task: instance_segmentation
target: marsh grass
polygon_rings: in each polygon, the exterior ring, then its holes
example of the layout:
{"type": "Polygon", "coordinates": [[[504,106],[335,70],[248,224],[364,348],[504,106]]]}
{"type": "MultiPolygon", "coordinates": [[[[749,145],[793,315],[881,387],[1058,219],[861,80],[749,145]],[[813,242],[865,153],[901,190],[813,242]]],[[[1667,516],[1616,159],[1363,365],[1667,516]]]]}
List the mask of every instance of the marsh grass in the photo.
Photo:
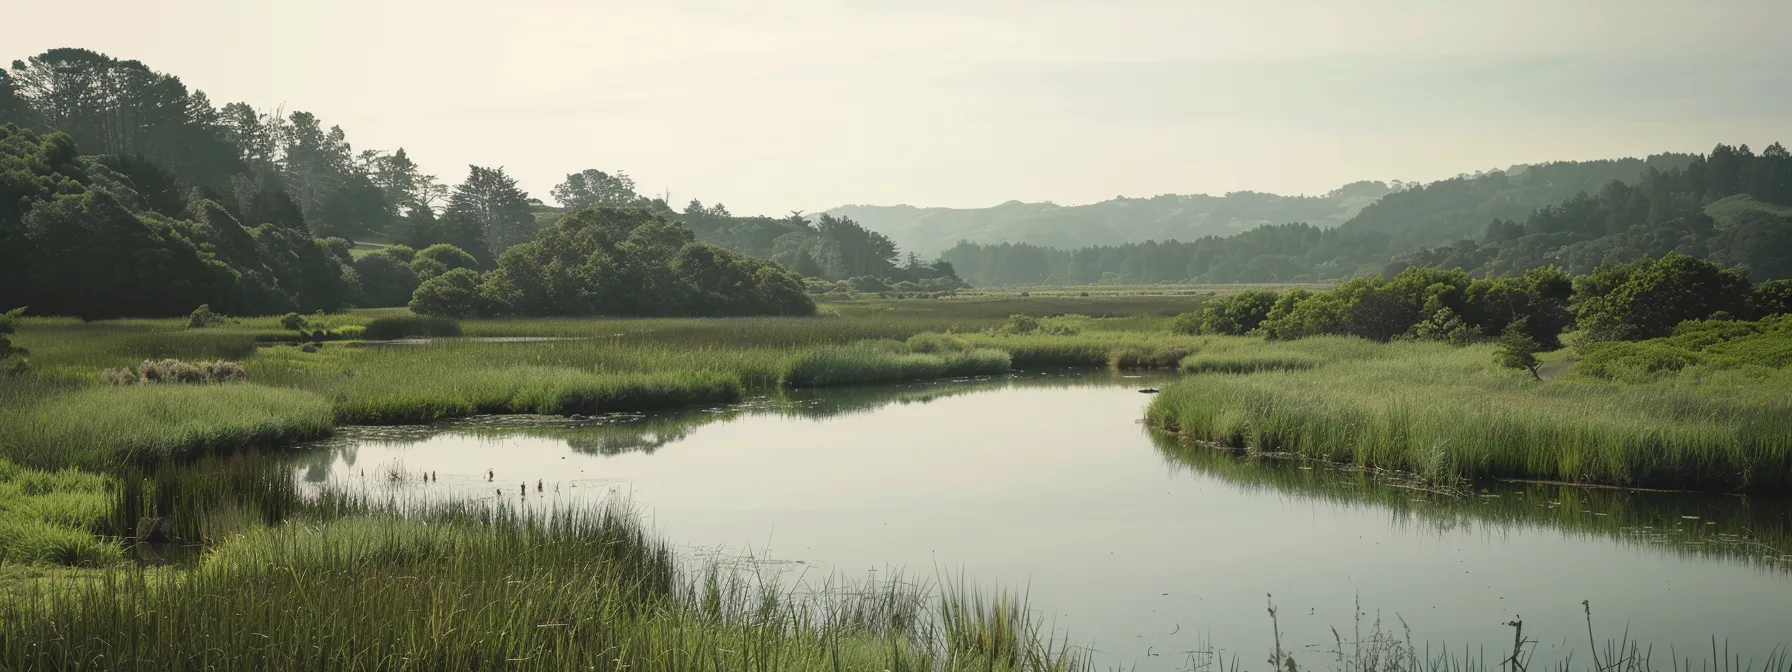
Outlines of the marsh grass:
{"type": "Polygon", "coordinates": [[[667,545],[647,535],[631,511],[614,507],[537,512],[448,503],[400,517],[363,502],[328,515],[245,531],[222,542],[194,568],[170,571],[119,567],[66,580],[25,580],[0,591],[0,614],[8,635],[0,640],[0,668],[27,670],[97,665],[111,669],[286,669],[915,670],[1078,670],[1088,665],[1076,651],[1030,638],[1025,607],[1010,600],[995,608],[949,602],[950,619],[929,610],[926,587],[903,582],[831,583],[815,590],[789,587],[734,565],[708,564],[687,569],[667,545]]]}
{"type": "Polygon", "coordinates": [[[123,557],[120,546],[94,536],[104,529],[111,505],[106,479],[98,475],[71,470],[39,471],[24,468],[0,459],[0,563],[96,566],[115,562],[123,557]]]}
{"type": "Polygon", "coordinates": [[[91,386],[0,407],[0,455],[23,465],[53,469],[71,466],[102,472],[133,464],[148,464],[209,453],[280,446],[325,436],[333,430],[331,406],[327,398],[310,392],[244,383],[226,383],[209,385],[91,386]]]}
{"type": "Polygon", "coordinates": [[[907,342],[885,341],[870,341],[841,346],[820,347],[806,351],[791,362],[779,378],[780,385],[788,388],[817,387],[903,381],[1007,373],[1010,369],[1010,356],[1001,350],[971,347],[961,341],[930,335],[918,335],[907,342]]]}
{"type": "Polygon", "coordinates": [[[1182,372],[1192,374],[1216,373],[1239,374],[1273,371],[1300,371],[1318,367],[1324,361],[1310,354],[1294,352],[1196,354],[1180,361],[1179,367],[1182,372]]]}
{"type": "Polygon", "coordinates": [[[1147,410],[1148,423],[1188,438],[1261,451],[1285,451],[1328,461],[1409,471],[1429,478],[1522,478],[1651,487],[1755,491],[1783,490],[1792,484],[1792,382],[1783,372],[1764,377],[1743,372],[1691,369],[1649,384],[1622,384],[1573,375],[1542,383],[1494,366],[1489,346],[1454,347],[1429,343],[1355,344],[1346,339],[1309,339],[1288,344],[1230,345],[1230,357],[1253,357],[1253,347],[1261,347],[1264,358],[1304,353],[1325,363],[1303,371],[1269,371],[1237,376],[1201,376],[1172,385],[1147,410]]]}

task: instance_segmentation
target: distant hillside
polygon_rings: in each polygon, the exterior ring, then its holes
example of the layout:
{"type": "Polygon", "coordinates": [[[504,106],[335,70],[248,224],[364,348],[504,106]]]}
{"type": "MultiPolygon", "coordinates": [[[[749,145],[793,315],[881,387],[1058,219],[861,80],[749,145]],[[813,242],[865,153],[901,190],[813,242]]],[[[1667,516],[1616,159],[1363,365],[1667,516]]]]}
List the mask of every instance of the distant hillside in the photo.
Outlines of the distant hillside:
{"type": "Polygon", "coordinates": [[[1392,190],[1386,183],[1365,181],[1347,185],[1322,196],[1285,196],[1253,192],[1236,192],[1223,196],[1167,194],[1149,198],[1118,198],[1089,205],[1073,206],[1012,201],[988,208],[962,209],[907,206],[847,205],[827,211],[830,215],[849,218],[892,239],[903,249],[929,258],[961,241],[986,244],[1007,242],[1066,248],[1231,235],[1266,225],[1300,221],[1324,228],[1340,225],[1392,190]]]}
{"type": "Polygon", "coordinates": [[[1549,163],[1450,179],[1394,191],[1334,228],[1295,223],[1261,227],[1241,234],[1181,241],[1092,246],[1070,249],[1022,243],[961,243],[941,254],[965,280],[975,285],[1297,282],[1325,281],[1416,266],[1466,269],[1478,276],[1506,275],[1549,264],[1582,274],[1607,261],[1625,261],[1677,252],[1748,268],[1756,280],[1792,276],[1792,155],[1777,142],[1758,155],[1743,147],[1719,145],[1708,155],[1662,154],[1643,159],[1549,163]]]}

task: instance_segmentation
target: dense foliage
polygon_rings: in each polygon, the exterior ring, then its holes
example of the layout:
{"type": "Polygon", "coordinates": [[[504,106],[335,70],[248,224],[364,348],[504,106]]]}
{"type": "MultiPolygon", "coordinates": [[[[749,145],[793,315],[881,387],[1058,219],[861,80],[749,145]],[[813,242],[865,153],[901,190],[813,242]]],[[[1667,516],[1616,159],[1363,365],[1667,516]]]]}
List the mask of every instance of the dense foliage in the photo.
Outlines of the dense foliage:
{"type": "Polygon", "coordinates": [[[1269,225],[1234,235],[1061,249],[1025,244],[963,242],[943,254],[969,283],[978,285],[1305,282],[1333,280],[1412,267],[1461,268],[1479,277],[1516,274],[1550,264],[1572,273],[1587,273],[1607,261],[1622,262],[1679,252],[1729,265],[1746,265],[1755,279],[1792,277],[1792,155],[1777,143],[1757,155],[1745,147],[1718,146],[1705,156],[1663,155],[1637,160],[1558,163],[1456,178],[1394,191],[1334,229],[1299,223],[1269,225]]]}
{"type": "Polygon", "coordinates": [[[423,282],[410,305],[419,314],[455,317],[488,314],[542,316],[581,315],[807,315],[815,310],[798,277],[777,265],[698,241],[689,229],[642,208],[598,208],[572,212],[538,233],[533,239],[505,250],[494,270],[482,274],[470,268],[456,268],[423,282]]]}
{"type": "MultiPolygon", "coordinates": [[[[1607,341],[1639,341],[1667,336],[1683,323],[1709,318],[1754,319],[1788,312],[1792,281],[1773,281],[1751,286],[1744,272],[1681,254],[1603,266],[1592,273],[1571,277],[1556,267],[1534,268],[1520,275],[1478,279],[1461,270],[1408,268],[1388,278],[1371,276],[1352,279],[1327,292],[1296,289],[1281,293],[1254,290],[1219,296],[1207,302],[1200,311],[1181,315],[1170,327],[1175,333],[1229,335],[1258,334],[1275,341],[1326,335],[1351,335],[1378,341],[1402,340],[1441,341],[1459,345],[1498,337],[1511,353],[1556,349],[1565,330],[1579,330],[1576,347],[1584,351],[1607,341]]],[[[1517,368],[1534,369],[1535,362],[1515,354],[1507,360],[1517,368]]]]}
{"type": "Polygon", "coordinates": [[[0,127],[0,276],[0,307],[30,306],[37,313],[77,315],[88,318],[184,315],[203,303],[222,313],[267,313],[339,309],[352,302],[357,287],[344,240],[313,238],[300,222],[274,221],[245,226],[224,206],[205,198],[195,198],[172,216],[146,208],[146,198],[132,188],[131,180],[91,158],[80,156],[71,137],[61,133],[42,135],[12,126],[0,127]]]}
{"type": "MultiPolygon", "coordinates": [[[[203,92],[191,91],[176,77],[85,49],[54,49],[0,70],[0,192],[0,309],[30,304],[34,313],[75,315],[87,318],[188,315],[200,303],[223,315],[331,311],[352,306],[399,306],[411,302],[418,287],[460,269],[479,277],[508,249],[530,241],[545,222],[536,216],[544,208],[500,168],[470,166],[467,178],[452,190],[421,170],[404,151],[354,150],[343,131],[306,112],[266,113],[241,102],[215,107],[203,92]],[[402,243],[353,257],[354,238],[402,243]]],[[[783,222],[779,234],[799,233],[782,260],[827,277],[877,276],[891,282],[937,280],[944,287],[960,286],[949,266],[893,263],[897,254],[887,241],[845,220],[826,219],[815,226],[761,218],[748,219],[783,222]]],[[[698,248],[675,250],[680,269],[695,273],[677,305],[626,308],[633,313],[749,313],[803,311],[808,304],[723,286],[760,273],[766,265],[698,248]],[[722,308],[713,302],[738,295],[748,304],[722,308]]],[[[672,219],[713,224],[700,238],[737,249],[755,242],[723,208],[694,208],[687,216],[637,194],[627,175],[585,170],[554,190],[555,197],[573,205],[648,208],[672,219]]],[[[436,284],[421,305],[457,301],[453,288],[467,283],[464,272],[436,284]]],[[[771,258],[770,241],[748,253],[771,258]]],[[[481,298],[477,313],[500,305],[481,298]]],[[[527,300],[528,310],[549,310],[527,300]]]]}
{"type": "Polygon", "coordinates": [[[1766,316],[1757,321],[1725,319],[1690,320],[1677,325],[1670,335],[1637,342],[1608,341],[1591,345],[1577,367],[1579,373],[1596,377],[1631,382],[1641,382],[1694,365],[1717,369],[1782,369],[1792,364],[1792,316],[1779,314],[1766,316]]]}
{"type": "Polygon", "coordinates": [[[1282,293],[1254,290],[1219,297],[1207,303],[1199,313],[1191,313],[1176,321],[1172,328],[1181,332],[1225,335],[1260,334],[1276,341],[1323,335],[1352,335],[1383,342],[1399,338],[1461,343],[1496,336],[1515,323],[1528,336],[1546,345],[1559,345],[1558,336],[1572,322],[1569,307],[1571,285],[1567,276],[1556,268],[1535,269],[1522,276],[1479,280],[1460,270],[1408,269],[1388,279],[1377,277],[1355,278],[1328,292],[1297,289],[1282,293]]]}
{"type": "MultiPolygon", "coordinates": [[[[693,198],[681,212],[675,211],[663,199],[646,197],[634,192],[634,183],[622,172],[612,175],[594,169],[571,175],[552,192],[571,208],[583,204],[645,210],[685,225],[698,240],[763,259],[776,261],[803,277],[848,282],[852,290],[864,292],[902,291],[896,286],[906,282],[914,286],[907,291],[943,291],[965,286],[950,263],[940,260],[926,262],[912,252],[902,256],[895,241],[848,218],[825,213],[811,219],[797,211],[784,218],[733,215],[722,204],[706,205],[693,198]]],[[[537,207],[537,221],[552,221],[567,209],[537,207]]]]}

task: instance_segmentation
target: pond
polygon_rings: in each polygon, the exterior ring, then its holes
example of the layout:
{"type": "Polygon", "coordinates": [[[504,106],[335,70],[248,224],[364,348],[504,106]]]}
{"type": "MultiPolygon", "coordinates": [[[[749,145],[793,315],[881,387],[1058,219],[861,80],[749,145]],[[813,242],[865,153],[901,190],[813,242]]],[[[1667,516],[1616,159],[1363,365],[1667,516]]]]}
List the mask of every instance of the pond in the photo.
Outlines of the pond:
{"type": "Polygon", "coordinates": [[[912,579],[958,581],[1020,589],[1055,631],[1096,649],[1099,661],[1150,670],[1187,668],[1192,652],[1216,650],[1261,662],[1275,642],[1267,607],[1273,601],[1283,645],[1305,666],[1328,664],[1334,626],[1349,641],[1360,605],[1365,631],[1379,617],[1384,627],[1425,646],[1482,651],[1492,665],[1512,643],[1507,622],[1521,617],[1541,662],[1588,652],[1582,601],[1589,601],[1600,645],[1623,634],[1655,646],[1656,656],[1710,660],[1713,635],[1733,654],[1758,661],[1792,638],[1792,506],[1778,500],[1491,483],[1466,492],[1434,492],[1377,475],[1184,446],[1148,431],[1140,422],[1148,393],[1169,379],[1105,374],[1023,374],[997,379],[816,392],[686,413],[585,418],[490,418],[421,427],[352,429],[298,458],[297,477],[314,486],[542,504],[619,496],[640,507],[654,529],[697,554],[758,558],[790,579],[811,582],[897,571],[912,579]]]}

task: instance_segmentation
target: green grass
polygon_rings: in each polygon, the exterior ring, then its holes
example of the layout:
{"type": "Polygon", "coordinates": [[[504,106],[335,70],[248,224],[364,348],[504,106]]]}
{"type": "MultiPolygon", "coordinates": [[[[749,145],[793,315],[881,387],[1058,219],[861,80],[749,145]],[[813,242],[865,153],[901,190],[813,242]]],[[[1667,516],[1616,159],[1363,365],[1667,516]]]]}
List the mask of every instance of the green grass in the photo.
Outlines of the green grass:
{"type": "Polygon", "coordinates": [[[311,392],[244,383],[199,385],[91,386],[45,397],[0,406],[0,457],[38,468],[78,467],[98,472],[133,464],[144,464],[246,448],[275,447],[324,436],[332,431],[332,409],[327,398],[311,392]]]}
{"type": "Polygon", "coordinates": [[[1627,385],[1576,374],[1543,383],[1494,365],[1491,346],[1454,347],[1419,343],[1376,344],[1348,339],[1308,339],[1280,345],[1240,338],[1229,345],[1230,358],[1308,356],[1326,363],[1304,371],[1272,371],[1233,376],[1197,376],[1171,386],[1155,399],[1146,414],[1153,425],[1189,438],[1264,451],[1285,451],[1327,461],[1404,470],[1432,478],[1524,478],[1638,486],[1718,490],[1781,491],[1792,486],[1792,376],[1778,371],[1770,375],[1691,368],[1653,383],[1627,385]]]}
{"type": "Polygon", "coordinates": [[[1010,370],[1010,356],[1004,351],[986,348],[971,348],[960,341],[929,334],[914,336],[906,343],[891,341],[870,341],[841,346],[831,346],[812,349],[793,359],[778,379],[785,388],[818,387],[917,380],[1005,373],[1010,370]]]}
{"type": "Polygon", "coordinates": [[[0,459],[0,563],[93,566],[113,563],[123,558],[120,546],[95,537],[105,526],[113,505],[104,476],[69,470],[50,472],[26,469],[0,459]]]}
{"type": "Polygon", "coordinates": [[[632,514],[618,509],[567,509],[550,514],[443,504],[403,516],[350,503],[344,511],[234,535],[189,570],[142,571],[132,568],[14,581],[0,596],[7,636],[0,639],[0,668],[55,669],[94,665],[112,669],[315,669],[882,670],[1072,670],[1087,667],[1080,656],[1040,635],[1023,603],[1006,597],[985,606],[973,593],[944,593],[936,610],[927,588],[897,580],[867,584],[831,583],[799,590],[715,563],[685,567],[667,545],[647,535],[632,514]]]}

